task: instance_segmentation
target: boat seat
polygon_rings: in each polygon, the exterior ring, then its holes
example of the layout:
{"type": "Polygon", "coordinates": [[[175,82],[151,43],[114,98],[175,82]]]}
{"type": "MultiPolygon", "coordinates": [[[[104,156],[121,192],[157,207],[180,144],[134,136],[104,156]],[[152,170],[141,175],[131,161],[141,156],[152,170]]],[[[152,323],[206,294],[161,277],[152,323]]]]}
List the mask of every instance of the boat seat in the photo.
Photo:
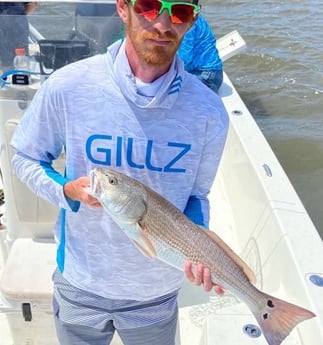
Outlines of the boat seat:
{"type": "MultiPolygon", "coordinates": [[[[58,213],[58,208],[34,194],[27,186],[16,177],[11,167],[11,163],[14,151],[10,146],[11,138],[20,120],[18,119],[9,119],[3,124],[2,134],[1,170],[3,181],[3,186],[5,198],[6,237],[6,241],[8,248],[8,256],[5,260],[5,264],[0,287],[3,294],[10,299],[21,295],[27,298],[33,299],[35,295],[44,296],[43,292],[37,290],[43,290],[42,284],[36,282],[38,277],[45,276],[44,284],[48,287],[51,283],[49,278],[53,270],[52,263],[50,266],[50,275],[42,273],[47,270],[48,262],[55,262],[55,246],[53,233],[53,229],[58,213]],[[30,280],[34,282],[33,293],[25,293],[33,290],[25,287],[30,285],[30,280]],[[18,292],[19,289],[25,292],[18,292]],[[22,267],[25,269],[18,269],[22,267]]],[[[65,159],[63,155],[55,162],[55,169],[63,171],[65,163],[65,159]]],[[[47,292],[47,299],[51,294],[51,292],[47,292]]]]}
{"type": "MultiPolygon", "coordinates": [[[[5,151],[2,155],[1,163],[6,205],[7,235],[11,242],[17,238],[31,238],[35,240],[47,238],[53,238],[53,226],[58,214],[58,208],[43,199],[38,197],[22,182],[15,176],[11,168],[11,161],[15,151],[10,146],[10,141],[13,133],[20,119],[10,119],[3,125],[3,147],[5,151]]],[[[54,168],[59,171],[63,172],[65,164],[65,159],[64,154],[54,162],[54,168]]]]}
{"type": "MultiPolygon", "coordinates": [[[[16,127],[19,122],[18,118],[10,118],[2,124],[1,142],[2,148],[0,159],[1,169],[5,199],[6,237],[7,255],[4,259],[4,266],[0,280],[0,312],[5,312],[12,330],[23,327],[22,322],[30,321],[29,331],[43,328],[39,326],[45,318],[49,319],[48,333],[53,333],[52,300],[52,284],[51,277],[56,266],[56,247],[53,234],[53,229],[59,209],[46,201],[38,197],[23,183],[15,176],[11,167],[11,161],[15,151],[10,146],[10,141],[16,127]]],[[[64,171],[65,159],[63,155],[55,161],[54,168],[60,171],[64,171]]],[[[14,344],[25,343],[20,337],[14,344]]],[[[24,334],[28,338],[30,334],[24,334]]]]}

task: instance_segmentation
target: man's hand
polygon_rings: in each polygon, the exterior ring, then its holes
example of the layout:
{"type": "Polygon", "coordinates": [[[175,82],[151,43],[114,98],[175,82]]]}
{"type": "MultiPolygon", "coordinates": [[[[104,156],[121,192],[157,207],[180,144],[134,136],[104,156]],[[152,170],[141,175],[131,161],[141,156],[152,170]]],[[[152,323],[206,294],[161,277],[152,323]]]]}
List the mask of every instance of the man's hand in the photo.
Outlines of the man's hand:
{"type": "Polygon", "coordinates": [[[100,207],[101,205],[99,201],[95,198],[88,194],[85,190],[86,187],[89,187],[90,183],[89,177],[84,176],[86,177],[81,177],[73,181],[68,182],[64,185],[63,189],[65,196],[73,200],[79,201],[87,205],[94,207],[100,207]]]}
{"type": "Polygon", "coordinates": [[[194,284],[199,286],[203,284],[204,290],[208,292],[212,290],[213,289],[216,293],[220,295],[224,294],[224,289],[220,286],[212,282],[210,269],[206,267],[201,264],[196,265],[195,269],[194,270],[194,274],[192,269],[193,267],[192,262],[187,261],[184,268],[184,272],[188,280],[194,284]]]}

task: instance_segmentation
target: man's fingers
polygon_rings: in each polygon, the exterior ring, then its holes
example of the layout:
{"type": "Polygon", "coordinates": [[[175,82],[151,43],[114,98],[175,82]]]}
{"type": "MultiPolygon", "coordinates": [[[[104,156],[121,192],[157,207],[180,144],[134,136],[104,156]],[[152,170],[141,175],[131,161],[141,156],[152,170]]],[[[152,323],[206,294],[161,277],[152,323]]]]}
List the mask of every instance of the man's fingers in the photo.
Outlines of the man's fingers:
{"type": "Polygon", "coordinates": [[[195,265],[193,270],[193,265],[190,261],[185,263],[184,271],[188,280],[195,284],[199,286],[203,284],[206,291],[210,291],[211,290],[213,285],[211,281],[211,277],[210,270],[206,268],[201,264],[195,265]],[[194,269],[194,274],[193,272],[194,269]]]}
{"type": "Polygon", "coordinates": [[[186,261],[185,264],[184,268],[184,272],[187,278],[190,282],[194,282],[195,278],[192,272],[192,263],[188,261],[186,261]]]}
{"type": "Polygon", "coordinates": [[[203,273],[203,282],[204,290],[208,292],[212,290],[213,284],[211,278],[211,273],[209,269],[210,268],[204,268],[203,273]]]}
{"type": "Polygon", "coordinates": [[[213,288],[213,289],[218,295],[222,295],[226,292],[225,291],[222,287],[218,285],[214,285],[213,288]]]}
{"type": "Polygon", "coordinates": [[[187,261],[185,264],[184,268],[184,272],[188,280],[198,286],[203,284],[203,286],[204,290],[208,292],[212,290],[212,288],[216,294],[222,295],[226,292],[225,291],[221,286],[216,284],[212,282],[211,272],[209,268],[206,267],[201,264],[195,265],[193,266],[192,262],[187,261]]]}
{"type": "Polygon", "coordinates": [[[100,207],[101,205],[101,204],[97,199],[92,196],[88,194],[87,193],[87,198],[86,202],[89,206],[94,207],[100,207]]]}

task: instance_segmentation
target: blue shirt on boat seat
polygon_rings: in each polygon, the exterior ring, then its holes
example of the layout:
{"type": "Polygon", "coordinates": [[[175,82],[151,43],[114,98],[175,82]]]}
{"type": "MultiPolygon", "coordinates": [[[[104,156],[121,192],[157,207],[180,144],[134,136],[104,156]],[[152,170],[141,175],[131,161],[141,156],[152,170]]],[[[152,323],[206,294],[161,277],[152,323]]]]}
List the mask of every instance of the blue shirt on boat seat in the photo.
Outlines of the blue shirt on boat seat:
{"type": "Polygon", "coordinates": [[[216,47],[216,38],[205,18],[200,14],[192,27],[185,35],[179,49],[178,54],[184,63],[185,70],[193,74],[197,75],[199,79],[203,81],[206,85],[216,92],[223,82],[222,61],[216,47]]]}

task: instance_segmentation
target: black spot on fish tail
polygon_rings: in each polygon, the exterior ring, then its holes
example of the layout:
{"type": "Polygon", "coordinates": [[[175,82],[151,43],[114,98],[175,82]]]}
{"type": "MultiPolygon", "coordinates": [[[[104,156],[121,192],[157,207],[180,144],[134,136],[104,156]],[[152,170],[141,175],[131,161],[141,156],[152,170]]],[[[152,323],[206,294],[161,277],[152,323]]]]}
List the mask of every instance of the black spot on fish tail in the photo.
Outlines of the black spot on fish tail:
{"type": "Polygon", "coordinates": [[[254,314],[268,344],[273,345],[280,345],[283,341],[298,324],[303,321],[314,317],[316,315],[308,310],[298,306],[268,295],[265,295],[264,303],[259,312],[254,314]]]}

